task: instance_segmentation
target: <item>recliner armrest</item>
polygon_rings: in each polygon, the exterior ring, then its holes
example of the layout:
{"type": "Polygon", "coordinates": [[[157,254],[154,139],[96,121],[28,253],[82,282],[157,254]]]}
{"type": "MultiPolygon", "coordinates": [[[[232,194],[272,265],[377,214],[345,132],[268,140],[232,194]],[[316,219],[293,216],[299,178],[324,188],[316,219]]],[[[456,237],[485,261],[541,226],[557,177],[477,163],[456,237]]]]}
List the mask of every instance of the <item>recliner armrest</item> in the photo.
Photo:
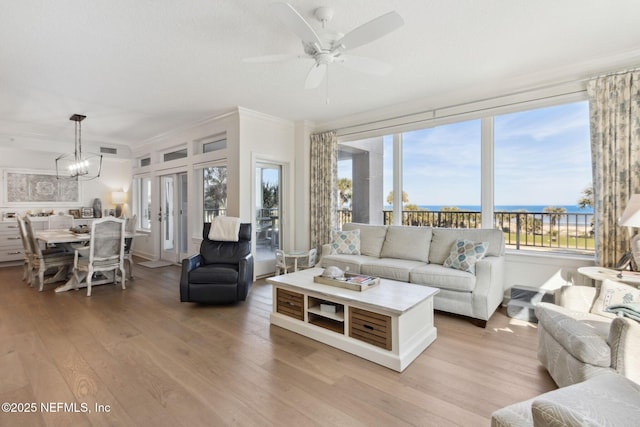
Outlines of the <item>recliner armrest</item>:
{"type": "Polygon", "coordinates": [[[189,282],[188,280],[189,276],[189,272],[200,266],[202,259],[200,254],[195,254],[182,260],[182,266],[180,282],[180,289],[181,301],[188,301],[188,288],[189,282]]]}
{"type": "Polygon", "coordinates": [[[244,301],[253,282],[253,270],[254,262],[252,254],[249,253],[244,257],[239,260],[238,271],[238,291],[237,295],[239,300],[244,301]]]}

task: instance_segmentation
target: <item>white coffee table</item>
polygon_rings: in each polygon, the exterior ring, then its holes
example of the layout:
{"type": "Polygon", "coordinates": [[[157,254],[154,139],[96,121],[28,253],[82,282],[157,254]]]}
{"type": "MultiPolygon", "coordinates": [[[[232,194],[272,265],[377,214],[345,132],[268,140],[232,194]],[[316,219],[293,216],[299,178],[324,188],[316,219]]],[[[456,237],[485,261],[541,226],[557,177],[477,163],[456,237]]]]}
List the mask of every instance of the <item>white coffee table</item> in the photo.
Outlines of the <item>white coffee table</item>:
{"type": "Polygon", "coordinates": [[[403,371],[414,359],[436,339],[437,331],[434,325],[433,306],[433,297],[439,290],[435,288],[382,279],[379,285],[365,291],[357,291],[316,283],[312,278],[322,273],[322,268],[314,268],[266,279],[273,285],[273,308],[270,317],[271,323],[369,360],[399,372],[403,371]],[[335,307],[335,313],[325,309],[335,307]]]}

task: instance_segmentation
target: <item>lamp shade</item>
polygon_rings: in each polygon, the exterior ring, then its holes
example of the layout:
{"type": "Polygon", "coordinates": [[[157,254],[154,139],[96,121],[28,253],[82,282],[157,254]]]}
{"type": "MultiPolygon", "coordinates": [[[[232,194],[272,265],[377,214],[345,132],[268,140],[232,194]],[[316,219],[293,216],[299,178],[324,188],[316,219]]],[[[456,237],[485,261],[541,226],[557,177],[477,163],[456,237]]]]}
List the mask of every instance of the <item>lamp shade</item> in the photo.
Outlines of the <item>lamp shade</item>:
{"type": "Polygon", "coordinates": [[[112,193],[112,202],[117,205],[122,204],[126,202],[126,193],[124,192],[119,191],[115,191],[113,192],[112,193]]]}
{"type": "Polygon", "coordinates": [[[621,217],[618,222],[620,226],[636,227],[640,227],[640,194],[634,194],[630,198],[624,211],[621,217]]]}

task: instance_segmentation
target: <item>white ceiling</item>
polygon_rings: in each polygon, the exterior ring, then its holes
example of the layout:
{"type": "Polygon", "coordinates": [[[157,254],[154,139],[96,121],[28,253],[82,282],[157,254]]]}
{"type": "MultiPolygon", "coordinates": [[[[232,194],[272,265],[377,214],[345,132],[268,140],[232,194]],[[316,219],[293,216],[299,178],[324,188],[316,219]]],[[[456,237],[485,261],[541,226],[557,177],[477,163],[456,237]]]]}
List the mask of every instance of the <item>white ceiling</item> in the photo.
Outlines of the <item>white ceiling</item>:
{"type": "Polygon", "coordinates": [[[315,26],[313,11],[317,6],[332,6],[336,12],[328,27],[344,33],[388,11],[395,10],[405,19],[405,26],[385,37],[351,52],[391,63],[395,69],[385,77],[369,76],[332,64],[329,83],[330,105],[325,103],[326,87],[305,91],[304,80],[311,63],[301,60],[279,63],[244,63],[242,58],[279,53],[303,53],[300,41],[275,18],[267,0],[25,0],[4,2],[0,16],[0,144],[17,144],[25,138],[46,141],[71,139],[74,131],[68,117],[75,112],[87,115],[82,139],[110,143],[132,144],[240,106],[287,119],[326,122],[357,113],[420,100],[447,106],[447,99],[464,98],[475,99],[539,85],[585,78],[599,73],[640,64],[640,0],[398,0],[289,0],[292,5],[315,26]]]}

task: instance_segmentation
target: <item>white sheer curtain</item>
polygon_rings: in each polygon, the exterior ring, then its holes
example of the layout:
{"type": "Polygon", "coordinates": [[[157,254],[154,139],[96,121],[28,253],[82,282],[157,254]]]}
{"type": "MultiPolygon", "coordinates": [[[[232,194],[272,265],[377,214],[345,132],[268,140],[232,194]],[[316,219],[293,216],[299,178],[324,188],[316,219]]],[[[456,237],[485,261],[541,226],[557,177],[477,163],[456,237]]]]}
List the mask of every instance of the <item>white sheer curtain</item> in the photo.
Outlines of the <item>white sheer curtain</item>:
{"type": "Polygon", "coordinates": [[[614,266],[621,255],[630,249],[630,236],[626,229],[618,225],[618,219],[622,214],[631,195],[640,192],[640,69],[596,78],[588,82],[587,88],[589,96],[592,158],[593,165],[594,215],[596,235],[596,253],[598,265],[609,267],[614,266]]]}
{"type": "Polygon", "coordinates": [[[337,200],[337,137],[334,131],[312,134],[310,138],[311,146],[311,162],[310,193],[310,227],[311,247],[321,250],[322,245],[329,242],[331,230],[335,228],[337,224],[336,216],[337,200]]]}

